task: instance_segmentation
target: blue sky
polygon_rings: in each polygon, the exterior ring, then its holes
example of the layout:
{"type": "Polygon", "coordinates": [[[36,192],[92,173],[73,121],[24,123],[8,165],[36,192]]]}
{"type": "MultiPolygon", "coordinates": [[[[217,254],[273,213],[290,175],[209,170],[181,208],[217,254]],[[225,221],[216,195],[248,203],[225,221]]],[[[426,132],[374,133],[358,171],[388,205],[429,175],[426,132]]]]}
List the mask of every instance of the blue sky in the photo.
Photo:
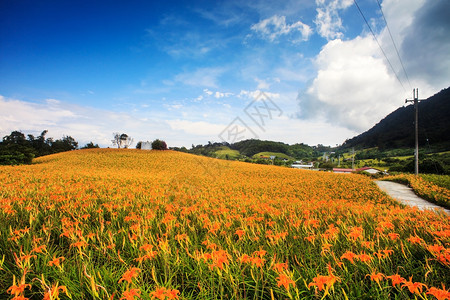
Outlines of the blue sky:
{"type": "Polygon", "coordinates": [[[446,16],[450,9],[447,0],[379,0],[406,70],[406,76],[397,56],[376,0],[359,0],[358,4],[375,33],[393,68],[388,63],[353,2],[349,0],[280,1],[36,1],[5,0],[0,3],[0,134],[4,136],[14,130],[36,134],[45,129],[55,138],[70,134],[82,144],[92,141],[105,147],[110,146],[113,132],[128,133],[136,142],[163,138],[172,146],[186,146],[213,141],[237,141],[222,133],[234,128],[241,133],[238,138],[256,138],[298,143],[336,145],[368,129],[389,113],[403,104],[405,98],[411,96],[412,88],[419,88],[421,97],[429,96],[448,86],[450,75],[448,22],[446,16]],[[425,47],[411,47],[412,42],[426,40],[425,47]]]}

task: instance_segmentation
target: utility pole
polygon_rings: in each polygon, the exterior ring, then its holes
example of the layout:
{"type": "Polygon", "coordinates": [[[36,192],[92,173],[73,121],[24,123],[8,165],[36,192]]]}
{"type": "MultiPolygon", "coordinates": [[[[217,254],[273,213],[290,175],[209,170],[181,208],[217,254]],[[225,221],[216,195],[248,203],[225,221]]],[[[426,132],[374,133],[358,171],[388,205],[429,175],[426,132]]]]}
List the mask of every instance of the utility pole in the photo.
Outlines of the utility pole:
{"type": "Polygon", "coordinates": [[[418,99],[418,87],[417,89],[413,89],[413,99],[411,100],[405,99],[405,103],[409,102],[413,102],[414,103],[415,115],[415,123],[414,121],[415,127],[415,175],[418,175],[419,171],[419,167],[418,162],[419,161],[418,157],[419,153],[418,138],[418,104],[421,100],[422,101],[426,99],[418,99]]]}
{"type": "Polygon", "coordinates": [[[352,170],[354,170],[354,161],[355,153],[354,148],[352,148],[352,170]]]}

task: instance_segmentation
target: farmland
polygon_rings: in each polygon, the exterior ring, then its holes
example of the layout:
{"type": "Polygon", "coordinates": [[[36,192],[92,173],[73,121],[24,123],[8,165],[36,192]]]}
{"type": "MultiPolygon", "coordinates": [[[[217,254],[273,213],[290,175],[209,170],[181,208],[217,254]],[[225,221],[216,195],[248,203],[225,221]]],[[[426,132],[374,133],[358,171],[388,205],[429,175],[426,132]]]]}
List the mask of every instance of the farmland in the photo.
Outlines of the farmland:
{"type": "Polygon", "coordinates": [[[0,166],[0,298],[11,299],[320,299],[449,299],[447,289],[450,284],[450,219],[447,215],[401,206],[381,192],[368,177],[354,174],[348,175],[308,171],[230,161],[225,161],[178,152],[105,149],[71,151],[38,158],[32,166],[0,166]]]}

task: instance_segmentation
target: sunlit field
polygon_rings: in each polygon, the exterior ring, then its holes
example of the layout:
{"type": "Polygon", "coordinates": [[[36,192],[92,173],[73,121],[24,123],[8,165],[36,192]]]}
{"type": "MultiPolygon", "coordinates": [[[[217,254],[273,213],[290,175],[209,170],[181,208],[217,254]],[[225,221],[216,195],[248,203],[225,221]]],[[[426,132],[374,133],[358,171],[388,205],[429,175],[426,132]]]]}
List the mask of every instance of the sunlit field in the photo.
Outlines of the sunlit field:
{"type": "Polygon", "coordinates": [[[450,219],[446,214],[401,207],[380,191],[369,178],[361,175],[344,175],[220,160],[169,151],[99,149],[81,150],[38,158],[32,166],[0,167],[0,299],[308,299],[449,299],[450,273],[450,219]]]}

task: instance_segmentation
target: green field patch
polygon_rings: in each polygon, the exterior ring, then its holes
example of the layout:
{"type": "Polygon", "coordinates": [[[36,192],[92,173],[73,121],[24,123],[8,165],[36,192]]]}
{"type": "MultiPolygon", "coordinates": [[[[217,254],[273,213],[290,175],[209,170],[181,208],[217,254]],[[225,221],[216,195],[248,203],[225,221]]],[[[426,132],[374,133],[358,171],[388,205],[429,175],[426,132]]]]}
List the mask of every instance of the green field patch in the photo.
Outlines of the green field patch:
{"type": "Polygon", "coordinates": [[[252,157],[255,158],[269,158],[272,156],[274,156],[279,159],[284,159],[293,160],[295,159],[283,153],[271,152],[259,152],[252,157]]]}
{"type": "Polygon", "coordinates": [[[224,159],[235,159],[239,158],[240,154],[241,153],[237,150],[233,150],[226,146],[223,146],[221,150],[217,150],[215,153],[217,158],[224,159]]]}

